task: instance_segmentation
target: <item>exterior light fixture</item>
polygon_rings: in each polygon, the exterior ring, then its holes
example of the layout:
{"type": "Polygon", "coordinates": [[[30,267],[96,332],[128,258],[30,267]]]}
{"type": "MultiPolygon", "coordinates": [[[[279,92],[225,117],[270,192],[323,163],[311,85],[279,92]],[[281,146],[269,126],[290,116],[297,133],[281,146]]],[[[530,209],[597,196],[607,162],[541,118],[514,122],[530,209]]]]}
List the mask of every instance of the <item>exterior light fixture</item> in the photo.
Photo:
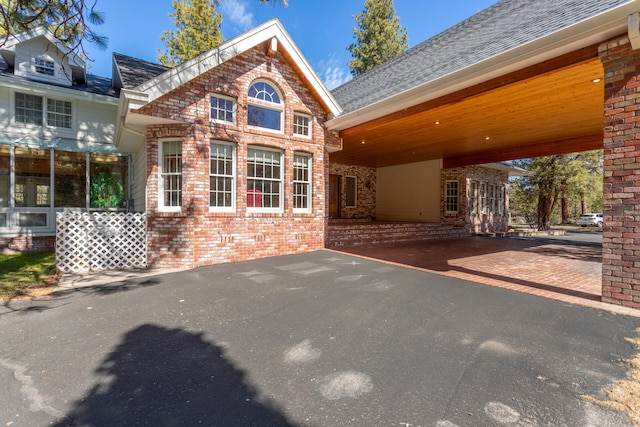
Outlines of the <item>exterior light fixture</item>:
{"type": "Polygon", "coordinates": [[[596,78],[592,80],[592,83],[599,83],[601,80],[601,78],[596,78]]]}
{"type": "Polygon", "coordinates": [[[440,125],[440,121],[435,121],[434,124],[436,125],[440,125]]]}
{"type": "Polygon", "coordinates": [[[365,141],[364,138],[361,142],[362,145],[365,145],[365,141]]]}

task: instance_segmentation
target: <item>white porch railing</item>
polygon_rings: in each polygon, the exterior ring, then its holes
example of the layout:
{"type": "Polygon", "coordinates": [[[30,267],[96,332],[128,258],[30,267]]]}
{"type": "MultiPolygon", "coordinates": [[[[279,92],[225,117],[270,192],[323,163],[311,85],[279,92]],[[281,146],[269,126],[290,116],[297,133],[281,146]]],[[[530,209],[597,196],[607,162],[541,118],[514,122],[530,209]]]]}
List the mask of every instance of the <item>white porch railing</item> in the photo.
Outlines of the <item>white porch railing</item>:
{"type": "Polygon", "coordinates": [[[146,237],[146,213],[124,213],[64,211],[56,213],[56,267],[63,273],[91,271],[146,268],[147,264],[146,237]]]}

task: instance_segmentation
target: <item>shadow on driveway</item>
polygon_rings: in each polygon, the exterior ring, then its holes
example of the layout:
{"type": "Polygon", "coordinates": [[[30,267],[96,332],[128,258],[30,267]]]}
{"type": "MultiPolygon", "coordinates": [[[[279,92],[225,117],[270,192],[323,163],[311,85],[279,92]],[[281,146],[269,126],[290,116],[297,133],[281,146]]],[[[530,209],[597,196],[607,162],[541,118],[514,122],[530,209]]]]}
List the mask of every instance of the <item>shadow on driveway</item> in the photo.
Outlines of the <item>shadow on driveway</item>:
{"type": "Polygon", "coordinates": [[[282,426],[291,425],[271,402],[260,402],[254,387],[247,383],[245,373],[234,366],[219,347],[204,340],[201,334],[195,334],[179,329],[170,329],[146,323],[128,332],[118,347],[105,357],[101,365],[95,370],[96,383],[84,397],[74,403],[74,408],[55,427],[87,425],[149,425],[156,426],[199,425],[235,426],[239,425],[282,426]]]}

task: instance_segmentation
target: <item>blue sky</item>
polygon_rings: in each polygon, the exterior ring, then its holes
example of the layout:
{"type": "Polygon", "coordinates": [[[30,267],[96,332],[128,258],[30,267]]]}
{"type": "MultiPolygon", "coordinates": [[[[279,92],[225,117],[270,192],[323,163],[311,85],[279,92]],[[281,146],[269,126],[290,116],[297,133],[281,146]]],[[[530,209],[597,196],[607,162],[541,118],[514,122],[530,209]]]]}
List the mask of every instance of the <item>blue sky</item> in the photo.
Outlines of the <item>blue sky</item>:
{"type": "MultiPolygon", "coordinates": [[[[224,17],[221,28],[226,40],[274,17],[278,17],[297,45],[320,77],[331,90],[351,78],[347,64],[351,55],[346,49],[354,40],[352,28],[357,24],[352,17],[364,8],[364,0],[289,0],[289,7],[262,3],[257,0],[223,0],[217,10],[224,17]]],[[[160,38],[164,31],[175,28],[168,14],[174,10],[172,0],[97,0],[96,9],[105,13],[106,23],[93,29],[109,38],[109,45],[106,51],[100,51],[89,45],[86,49],[91,60],[90,73],[111,78],[111,54],[116,52],[155,62],[158,55],[157,50],[166,48],[160,38]]],[[[415,45],[497,2],[496,0],[395,0],[394,5],[401,24],[407,29],[410,47],[415,45]]]]}

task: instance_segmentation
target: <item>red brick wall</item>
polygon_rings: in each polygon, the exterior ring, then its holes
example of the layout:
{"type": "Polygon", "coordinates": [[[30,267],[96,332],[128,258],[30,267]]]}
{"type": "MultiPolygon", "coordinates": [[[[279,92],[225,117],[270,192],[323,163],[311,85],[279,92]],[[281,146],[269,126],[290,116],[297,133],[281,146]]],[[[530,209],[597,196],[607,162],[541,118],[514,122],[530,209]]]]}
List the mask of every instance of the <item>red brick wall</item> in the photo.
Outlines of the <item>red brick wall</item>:
{"type": "Polygon", "coordinates": [[[20,236],[16,237],[12,237],[0,238],[0,253],[5,255],[10,254],[22,253],[53,252],[55,249],[55,236],[20,236]]]}
{"type": "Polygon", "coordinates": [[[341,185],[340,218],[355,219],[375,219],[376,213],[376,199],[377,195],[376,190],[377,180],[375,167],[373,168],[335,163],[330,163],[329,168],[329,173],[333,175],[337,175],[341,177],[341,185]],[[344,188],[346,176],[355,176],[357,184],[357,200],[356,207],[346,207],[346,192],[344,188]]]}
{"type": "MultiPolygon", "coordinates": [[[[471,213],[471,193],[470,186],[471,181],[476,181],[478,186],[478,193],[480,189],[480,183],[484,182],[488,185],[495,185],[497,189],[508,185],[508,173],[490,168],[475,166],[457,168],[443,169],[441,175],[441,224],[457,227],[466,227],[474,233],[484,233],[507,232],[509,223],[508,210],[508,191],[505,191],[504,210],[502,214],[498,213],[497,207],[485,214],[481,214],[478,207],[476,215],[471,213]],[[458,214],[445,213],[445,199],[446,181],[457,180],[459,184],[459,210],[458,214]]],[[[496,192],[496,204],[498,199],[496,192]]]]}
{"type": "Polygon", "coordinates": [[[607,302],[640,308],[640,141],[638,137],[640,118],[640,90],[640,51],[633,51],[627,37],[621,37],[599,46],[599,54],[605,70],[604,117],[604,188],[603,267],[602,299],[607,302]]]}
{"type": "Polygon", "coordinates": [[[322,125],[325,120],[326,112],[283,56],[279,52],[268,58],[259,47],[246,52],[187,83],[140,109],[139,113],[184,121],[185,125],[149,126],[147,130],[147,165],[148,256],[150,265],[160,266],[187,267],[224,262],[231,262],[276,255],[297,253],[320,249],[324,246],[326,167],[325,140],[338,145],[335,134],[326,135],[322,125]],[[251,144],[282,150],[284,154],[284,210],[279,213],[253,213],[246,209],[246,161],[247,149],[251,144]],[[232,213],[209,212],[209,142],[214,139],[236,143],[236,210],[232,213]],[[160,212],[158,208],[158,185],[157,172],[158,144],[162,139],[176,137],[182,140],[183,183],[182,206],[181,212],[160,212]],[[259,78],[267,79],[278,87],[284,98],[284,134],[248,128],[246,118],[247,92],[252,82],[259,78]],[[293,156],[298,150],[312,155],[312,209],[310,213],[293,213],[293,156]],[[237,116],[235,125],[223,125],[209,121],[210,96],[213,92],[237,98],[237,116]],[[292,136],[293,112],[302,112],[313,116],[312,139],[292,136]]]}

